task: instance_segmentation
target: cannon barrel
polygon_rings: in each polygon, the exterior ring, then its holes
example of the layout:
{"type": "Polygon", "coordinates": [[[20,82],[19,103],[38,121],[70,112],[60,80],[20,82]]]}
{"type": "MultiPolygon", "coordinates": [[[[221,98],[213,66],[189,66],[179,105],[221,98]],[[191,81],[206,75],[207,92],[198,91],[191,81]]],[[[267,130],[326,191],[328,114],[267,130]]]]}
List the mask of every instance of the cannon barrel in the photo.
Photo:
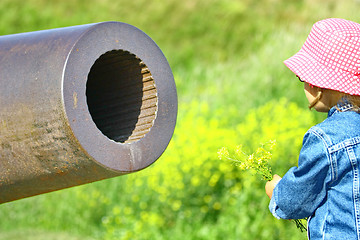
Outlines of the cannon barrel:
{"type": "Polygon", "coordinates": [[[139,29],[125,23],[115,22],[104,22],[63,28],[0,36],[0,203],[6,202],[138,171],[145,168],[158,159],[166,148],[173,134],[177,113],[177,97],[175,84],[171,69],[164,55],[152,39],[139,29]]]}

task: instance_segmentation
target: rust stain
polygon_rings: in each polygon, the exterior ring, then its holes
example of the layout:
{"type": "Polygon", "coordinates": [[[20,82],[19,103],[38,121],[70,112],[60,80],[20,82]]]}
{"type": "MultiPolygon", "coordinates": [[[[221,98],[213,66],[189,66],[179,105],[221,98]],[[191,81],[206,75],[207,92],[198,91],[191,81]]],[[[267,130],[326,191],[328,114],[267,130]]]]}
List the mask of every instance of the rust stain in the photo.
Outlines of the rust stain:
{"type": "Polygon", "coordinates": [[[75,91],[73,94],[73,99],[74,103],[73,108],[76,109],[77,107],[78,100],[77,95],[77,94],[75,91]]]}
{"type": "Polygon", "coordinates": [[[56,173],[59,175],[66,175],[66,172],[64,170],[60,169],[56,169],[56,173]]]}

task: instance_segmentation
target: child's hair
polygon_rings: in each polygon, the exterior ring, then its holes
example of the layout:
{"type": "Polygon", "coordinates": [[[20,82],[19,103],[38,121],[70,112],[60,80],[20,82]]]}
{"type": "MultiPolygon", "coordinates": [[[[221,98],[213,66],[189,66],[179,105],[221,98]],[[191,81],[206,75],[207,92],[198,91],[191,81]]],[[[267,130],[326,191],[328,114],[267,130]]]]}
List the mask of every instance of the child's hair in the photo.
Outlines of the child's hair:
{"type": "Polygon", "coordinates": [[[348,103],[352,105],[352,106],[349,110],[359,113],[360,113],[360,96],[356,95],[345,94],[344,92],[342,99],[341,97],[340,103],[348,103]]]}

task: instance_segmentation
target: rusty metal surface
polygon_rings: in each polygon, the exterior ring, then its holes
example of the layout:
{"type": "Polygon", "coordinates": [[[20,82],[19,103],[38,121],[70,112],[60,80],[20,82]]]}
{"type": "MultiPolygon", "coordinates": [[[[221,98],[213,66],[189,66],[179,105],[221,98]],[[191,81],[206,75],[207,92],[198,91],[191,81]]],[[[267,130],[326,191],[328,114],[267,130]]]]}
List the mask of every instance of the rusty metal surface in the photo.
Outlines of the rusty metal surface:
{"type": "Polygon", "coordinates": [[[156,44],[142,31],[128,24],[116,22],[100,23],[11,35],[0,37],[0,204],[18,199],[142,170],[158,159],[166,148],[172,136],[176,121],[177,109],[177,100],[176,89],[172,73],[166,58],[156,44]]]}

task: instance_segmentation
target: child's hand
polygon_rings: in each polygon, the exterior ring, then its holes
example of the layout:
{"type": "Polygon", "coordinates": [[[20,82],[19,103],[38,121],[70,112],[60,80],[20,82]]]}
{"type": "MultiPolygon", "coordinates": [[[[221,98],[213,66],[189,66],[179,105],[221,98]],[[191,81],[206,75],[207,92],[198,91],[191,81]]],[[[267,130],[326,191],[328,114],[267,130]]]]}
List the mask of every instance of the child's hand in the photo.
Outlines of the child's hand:
{"type": "Polygon", "coordinates": [[[265,186],[265,189],[266,193],[269,197],[271,199],[273,191],[278,182],[282,179],[281,177],[275,174],[276,175],[274,175],[272,180],[267,182],[265,186]]]}

